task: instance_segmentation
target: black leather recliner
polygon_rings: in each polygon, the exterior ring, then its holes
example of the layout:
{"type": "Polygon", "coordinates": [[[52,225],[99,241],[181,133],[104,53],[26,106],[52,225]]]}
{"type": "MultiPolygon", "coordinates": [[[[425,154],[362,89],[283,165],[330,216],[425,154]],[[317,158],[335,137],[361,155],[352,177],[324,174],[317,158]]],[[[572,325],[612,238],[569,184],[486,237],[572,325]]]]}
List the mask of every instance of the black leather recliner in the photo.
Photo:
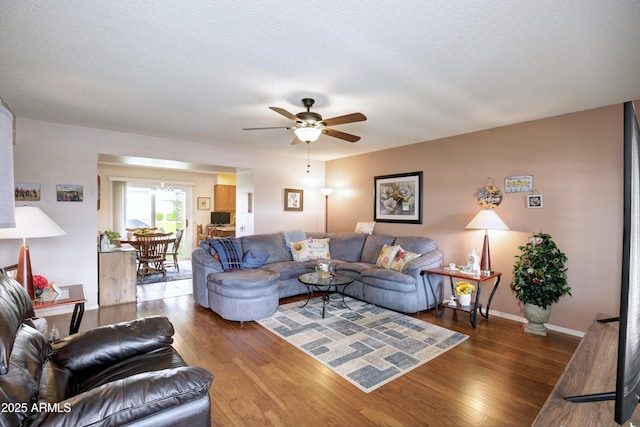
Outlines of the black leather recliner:
{"type": "Polygon", "coordinates": [[[8,276],[0,275],[0,426],[166,426],[209,426],[211,401],[208,392],[214,375],[202,368],[188,366],[172,345],[174,328],[166,317],[155,316],[97,328],[71,336],[52,344],[35,328],[30,320],[34,315],[31,300],[22,286],[8,276]]]}

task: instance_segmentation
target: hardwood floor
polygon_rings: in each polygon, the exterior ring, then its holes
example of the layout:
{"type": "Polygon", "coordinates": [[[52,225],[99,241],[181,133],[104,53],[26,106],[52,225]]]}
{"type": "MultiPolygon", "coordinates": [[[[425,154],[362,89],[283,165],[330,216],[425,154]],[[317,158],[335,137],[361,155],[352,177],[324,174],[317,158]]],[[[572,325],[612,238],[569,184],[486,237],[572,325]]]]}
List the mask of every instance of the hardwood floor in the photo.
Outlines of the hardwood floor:
{"type": "MultiPolygon", "coordinates": [[[[466,314],[447,311],[442,318],[436,319],[433,311],[419,313],[415,317],[470,335],[470,339],[424,365],[368,394],[364,393],[310,357],[253,322],[240,323],[225,321],[214,313],[195,304],[189,295],[108,307],[86,312],[80,330],[149,315],[166,315],[175,326],[174,345],[188,363],[209,369],[215,376],[210,392],[212,401],[212,425],[221,426],[527,426],[532,423],[578,344],[579,338],[551,331],[546,338],[523,333],[521,323],[495,317],[488,319],[479,318],[477,328],[472,329],[466,314]]],[[[70,315],[48,316],[49,326],[56,324],[61,331],[67,329],[70,315]]]]}

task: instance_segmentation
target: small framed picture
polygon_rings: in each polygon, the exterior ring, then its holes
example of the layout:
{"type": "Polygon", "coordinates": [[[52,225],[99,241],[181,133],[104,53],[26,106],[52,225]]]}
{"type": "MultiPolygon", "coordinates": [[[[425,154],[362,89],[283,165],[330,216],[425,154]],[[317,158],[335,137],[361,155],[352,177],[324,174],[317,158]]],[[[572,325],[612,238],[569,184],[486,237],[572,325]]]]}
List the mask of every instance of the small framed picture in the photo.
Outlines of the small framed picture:
{"type": "Polygon", "coordinates": [[[210,210],[210,198],[206,197],[198,197],[197,200],[197,209],[200,210],[210,210]]]}
{"type": "Polygon", "coordinates": [[[284,189],[284,211],[303,211],[303,190],[299,189],[284,189]]]}
{"type": "Polygon", "coordinates": [[[532,195],[528,195],[527,198],[527,207],[531,209],[532,208],[543,208],[543,195],[539,194],[534,194],[532,195]]]}
{"type": "Polygon", "coordinates": [[[61,184],[56,184],[56,200],[59,202],[83,202],[83,185],[61,184]]]}
{"type": "Polygon", "coordinates": [[[15,182],[15,201],[39,201],[41,194],[41,187],[39,183],[27,183],[15,182]]]}

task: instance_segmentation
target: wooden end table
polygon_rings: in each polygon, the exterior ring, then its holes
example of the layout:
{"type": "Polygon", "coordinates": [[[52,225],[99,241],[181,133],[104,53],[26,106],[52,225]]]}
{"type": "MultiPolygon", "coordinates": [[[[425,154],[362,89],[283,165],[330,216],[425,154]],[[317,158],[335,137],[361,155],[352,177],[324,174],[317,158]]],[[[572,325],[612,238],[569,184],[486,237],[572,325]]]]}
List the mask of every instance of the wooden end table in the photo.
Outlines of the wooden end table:
{"type": "Polygon", "coordinates": [[[69,329],[69,335],[77,333],[79,329],[84,313],[84,306],[86,299],[84,292],[83,285],[79,284],[74,285],[60,286],[61,292],[57,293],[49,288],[45,290],[39,298],[33,301],[34,310],[73,304],[75,305],[69,329]]]}
{"type": "Polygon", "coordinates": [[[477,321],[477,312],[483,317],[488,320],[490,306],[495,293],[500,283],[502,272],[492,272],[489,274],[467,274],[457,269],[453,270],[442,268],[423,270],[421,273],[423,280],[427,282],[434,296],[436,295],[428,275],[433,274],[449,277],[452,294],[454,294],[454,278],[477,283],[475,300],[471,306],[464,307],[457,303],[456,307],[450,306],[442,301],[442,295],[436,306],[436,317],[440,317],[444,314],[445,308],[469,312],[471,325],[475,329],[477,321]],[[495,282],[486,306],[485,312],[482,311],[482,306],[479,302],[479,298],[481,293],[482,283],[495,279],[495,282]]]}

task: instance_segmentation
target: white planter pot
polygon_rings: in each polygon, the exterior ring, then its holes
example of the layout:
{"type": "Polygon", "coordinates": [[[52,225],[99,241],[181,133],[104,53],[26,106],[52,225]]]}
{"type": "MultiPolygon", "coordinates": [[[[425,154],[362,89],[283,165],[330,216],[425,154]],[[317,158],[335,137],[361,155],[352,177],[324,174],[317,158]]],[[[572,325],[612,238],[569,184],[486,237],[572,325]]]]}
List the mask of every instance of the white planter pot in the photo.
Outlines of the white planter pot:
{"type": "Polygon", "coordinates": [[[458,300],[461,306],[470,306],[471,304],[471,294],[459,294],[458,296],[458,300]]]}
{"type": "Polygon", "coordinates": [[[539,306],[531,304],[524,304],[523,309],[523,316],[529,321],[524,330],[525,332],[542,336],[547,336],[547,329],[543,324],[549,321],[551,306],[550,306],[545,309],[539,306]]]}

